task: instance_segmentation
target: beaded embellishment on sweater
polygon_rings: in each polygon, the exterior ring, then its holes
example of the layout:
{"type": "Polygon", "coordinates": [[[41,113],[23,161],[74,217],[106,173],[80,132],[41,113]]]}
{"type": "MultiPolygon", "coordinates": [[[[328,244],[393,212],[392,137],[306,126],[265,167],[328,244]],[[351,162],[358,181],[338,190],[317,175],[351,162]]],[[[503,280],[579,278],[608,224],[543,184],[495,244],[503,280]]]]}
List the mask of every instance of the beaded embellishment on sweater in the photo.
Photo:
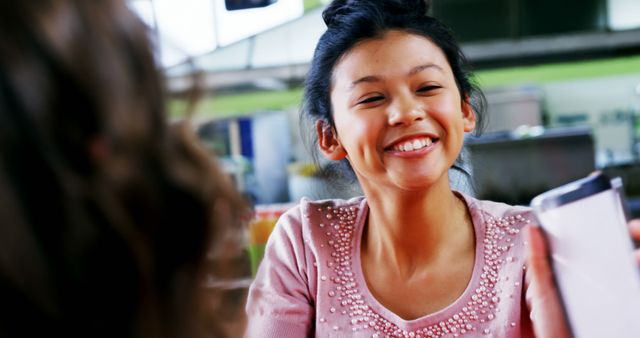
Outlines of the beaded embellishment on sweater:
{"type": "MultiPolygon", "coordinates": [[[[502,265],[514,259],[507,254],[514,245],[513,238],[519,231],[520,227],[530,221],[519,215],[496,219],[490,218],[486,220],[483,248],[484,261],[478,286],[458,312],[446,319],[414,331],[402,330],[386,318],[372,310],[363,298],[352,269],[352,252],[354,243],[353,239],[358,208],[352,206],[335,208],[328,206],[317,209],[323,220],[319,225],[326,236],[324,243],[332,248],[331,258],[326,262],[317,262],[325,265],[333,271],[332,276],[320,275],[320,283],[330,283],[328,296],[335,299],[329,312],[350,317],[350,328],[334,326],[335,331],[347,329],[354,332],[371,329],[375,332],[372,337],[377,338],[389,337],[412,338],[438,338],[446,336],[460,337],[469,334],[476,335],[480,334],[491,335],[489,329],[480,330],[480,325],[496,318],[497,304],[501,301],[496,285],[498,281],[498,271],[502,265]]],[[[319,318],[320,323],[327,323],[326,318],[319,318]]],[[[514,327],[517,323],[505,323],[514,327]]],[[[515,281],[517,287],[519,282],[515,281]]]]}

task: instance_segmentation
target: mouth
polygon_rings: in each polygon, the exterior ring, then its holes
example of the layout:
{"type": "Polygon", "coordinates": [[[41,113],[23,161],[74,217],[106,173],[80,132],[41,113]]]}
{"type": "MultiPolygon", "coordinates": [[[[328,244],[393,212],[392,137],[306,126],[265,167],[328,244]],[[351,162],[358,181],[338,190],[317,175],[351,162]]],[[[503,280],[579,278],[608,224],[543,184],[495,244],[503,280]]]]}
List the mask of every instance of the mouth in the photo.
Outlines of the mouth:
{"type": "Polygon", "coordinates": [[[426,148],[439,141],[439,139],[434,137],[422,136],[418,136],[420,137],[415,137],[397,142],[386,148],[388,150],[396,152],[407,152],[416,151],[421,149],[426,148]]]}

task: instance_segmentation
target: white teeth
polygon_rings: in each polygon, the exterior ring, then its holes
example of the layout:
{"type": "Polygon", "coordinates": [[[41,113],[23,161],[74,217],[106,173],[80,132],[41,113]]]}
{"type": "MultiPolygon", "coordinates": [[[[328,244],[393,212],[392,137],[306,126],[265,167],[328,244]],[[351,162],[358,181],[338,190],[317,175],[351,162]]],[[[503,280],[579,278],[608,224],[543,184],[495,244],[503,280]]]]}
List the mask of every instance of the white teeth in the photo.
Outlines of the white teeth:
{"type": "Polygon", "coordinates": [[[402,152],[406,152],[421,149],[429,146],[433,143],[431,139],[429,138],[425,138],[423,139],[416,139],[412,141],[405,142],[394,146],[394,150],[402,152]]]}

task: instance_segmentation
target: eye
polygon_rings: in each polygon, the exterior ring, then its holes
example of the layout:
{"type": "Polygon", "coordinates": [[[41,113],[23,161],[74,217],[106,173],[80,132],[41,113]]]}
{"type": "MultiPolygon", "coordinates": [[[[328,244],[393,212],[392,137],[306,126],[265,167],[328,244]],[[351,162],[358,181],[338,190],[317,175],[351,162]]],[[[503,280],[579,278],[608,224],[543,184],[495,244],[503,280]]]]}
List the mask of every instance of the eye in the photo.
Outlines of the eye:
{"type": "Polygon", "coordinates": [[[378,95],[374,96],[368,97],[362,100],[357,102],[357,104],[364,104],[376,102],[384,99],[384,96],[378,95]]]}
{"type": "Polygon", "coordinates": [[[416,91],[419,93],[425,93],[430,92],[437,89],[441,88],[442,87],[435,85],[426,85],[421,87],[416,91]]]}

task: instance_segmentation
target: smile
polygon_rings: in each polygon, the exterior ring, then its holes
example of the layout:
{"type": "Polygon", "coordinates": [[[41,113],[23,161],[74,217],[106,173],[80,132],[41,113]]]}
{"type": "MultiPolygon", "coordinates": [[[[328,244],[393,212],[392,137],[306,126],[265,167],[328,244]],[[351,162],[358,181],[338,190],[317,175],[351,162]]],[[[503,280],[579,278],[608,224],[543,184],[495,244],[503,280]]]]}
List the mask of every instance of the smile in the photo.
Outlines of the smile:
{"type": "Polygon", "coordinates": [[[399,152],[408,152],[417,150],[428,147],[435,142],[430,138],[425,137],[421,138],[410,140],[393,145],[392,150],[399,152]]]}

